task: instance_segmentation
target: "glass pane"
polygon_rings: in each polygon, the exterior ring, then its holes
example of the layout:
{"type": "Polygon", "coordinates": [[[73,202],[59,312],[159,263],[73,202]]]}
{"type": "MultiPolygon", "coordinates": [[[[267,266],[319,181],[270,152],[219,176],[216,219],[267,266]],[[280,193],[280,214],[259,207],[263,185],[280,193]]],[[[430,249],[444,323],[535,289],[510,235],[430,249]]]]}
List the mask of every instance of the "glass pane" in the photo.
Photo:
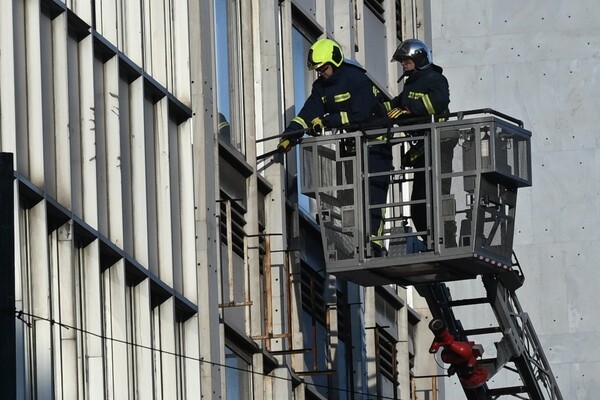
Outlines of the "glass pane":
{"type": "Polygon", "coordinates": [[[228,347],[225,347],[226,375],[226,398],[229,400],[244,400],[250,398],[250,371],[249,364],[241,358],[228,347]]]}

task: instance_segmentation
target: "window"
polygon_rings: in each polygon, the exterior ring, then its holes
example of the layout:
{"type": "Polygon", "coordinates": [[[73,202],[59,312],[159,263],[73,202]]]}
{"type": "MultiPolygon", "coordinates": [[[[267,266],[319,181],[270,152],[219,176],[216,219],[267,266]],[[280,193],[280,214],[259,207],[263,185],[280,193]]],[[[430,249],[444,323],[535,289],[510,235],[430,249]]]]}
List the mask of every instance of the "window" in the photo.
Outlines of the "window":
{"type": "Polygon", "coordinates": [[[230,347],[226,346],[225,349],[226,377],[226,398],[229,400],[241,400],[251,398],[250,388],[251,374],[250,363],[235,352],[230,347]]]}
{"type": "Polygon", "coordinates": [[[375,82],[382,83],[387,81],[387,77],[390,57],[387,51],[387,40],[386,25],[383,16],[383,6],[379,0],[372,0],[365,3],[363,15],[364,21],[364,38],[365,44],[363,49],[365,56],[365,67],[373,78],[375,82]]]}
{"type": "Polygon", "coordinates": [[[230,144],[240,152],[245,153],[245,147],[240,120],[242,107],[241,82],[239,70],[241,53],[239,43],[240,34],[239,29],[239,2],[230,0],[215,0],[215,43],[217,91],[217,98],[219,138],[223,141],[230,144]]]}
{"type": "Polygon", "coordinates": [[[305,378],[314,383],[317,391],[327,397],[329,384],[328,377],[328,346],[326,318],[326,314],[324,278],[307,265],[303,263],[301,272],[302,294],[302,328],[304,343],[304,348],[310,350],[305,354],[304,361],[306,370],[311,374],[305,378]]]}
{"type": "MultiPolygon", "coordinates": [[[[295,114],[299,112],[303,106],[307,97],[309,96],[312,84],[315,78],[314,72],[310,71],[306,68],[306,61],[308,56],[308,52],[312,44],[318,35],[309,33],[311,30],[304,25],[295,21],[292,33],[293,61],[294,96],[295,114]]],[[[300,187],[298,186],[297,191],[299,193],[298,200],[298,205],[311,215],[316,215],[316,207],[314,201],[308,197],[300,194],[300,187]]],[[[298,167],[298,172],[302,169],[298,167]]],[[[300,186],[301,180],[298,180],[300,186]]]]}

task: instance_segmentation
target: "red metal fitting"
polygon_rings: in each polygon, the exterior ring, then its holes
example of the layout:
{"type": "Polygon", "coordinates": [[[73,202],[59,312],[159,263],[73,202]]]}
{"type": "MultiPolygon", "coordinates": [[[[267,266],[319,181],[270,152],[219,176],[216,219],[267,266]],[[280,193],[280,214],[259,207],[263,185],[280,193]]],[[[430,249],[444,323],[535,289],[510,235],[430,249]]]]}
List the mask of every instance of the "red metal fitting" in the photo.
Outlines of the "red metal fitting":
{"type": "Polygon", "coordinates": [[[435,337],[430,347],[429,352],[434,355],[442,347],[441,357],[442,361],[451,365],[449,369],[449,376],[456,372],[463,387],[470,389],[478,387],[484,384],[487,380],[489,376],[489,371],[484,367],[477,364],[476,358],[481,357],[483,353],[482,347],[473,342],[459,341],[449,332],[443,320],[439,319],[435,319],[430,322],[429,326],[430,330],[434,333],[435,337]]]}

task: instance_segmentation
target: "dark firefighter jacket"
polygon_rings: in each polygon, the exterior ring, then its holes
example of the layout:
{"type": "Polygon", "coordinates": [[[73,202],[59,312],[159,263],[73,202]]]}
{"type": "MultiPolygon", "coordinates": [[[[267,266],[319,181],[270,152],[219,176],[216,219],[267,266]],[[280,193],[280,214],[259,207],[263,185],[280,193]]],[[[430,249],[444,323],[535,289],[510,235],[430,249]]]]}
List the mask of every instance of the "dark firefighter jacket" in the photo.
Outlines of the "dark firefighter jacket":
{"type": "MultiPolygon", "coordinates": [[[[314,81],[311,93],[299,113],[290,123],[286,129],[286,132],[302,130],[311,127],[313,119],[320,117],[326,127],[339,128],[349,124],[369,121],[379,114],[385,115],[385,111],[381,107],[377,97],[378,91],[362,68],[344,62],[334,72],[331,77],[326,79],[321,77],[314,81]]],[[[293,139],[301,137],[302,132],[286,136],[293,139]]]]}
{"type": "Polygon", "coordinates": [[[412,116],[424,116],[448,112],[448,107],[450,102],[448,81],[442,74],[443,68],[432,64],[431,67],[416,71],[410,75],[404,84],[402,93],[389,102],[384,103],[387,110],[398,107],[405,108],[409,111],[412,116]]]}

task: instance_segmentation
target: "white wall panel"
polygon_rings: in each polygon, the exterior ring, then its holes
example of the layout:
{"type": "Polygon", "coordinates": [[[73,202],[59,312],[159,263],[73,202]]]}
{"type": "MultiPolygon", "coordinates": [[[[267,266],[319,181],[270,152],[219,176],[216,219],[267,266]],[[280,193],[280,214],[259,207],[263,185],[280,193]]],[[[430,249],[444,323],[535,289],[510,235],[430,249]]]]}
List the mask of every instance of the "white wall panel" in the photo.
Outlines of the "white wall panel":
{"type": "Polygon", "coordinates": [[[92,8],[93,2],[89,0],[65,0],[64,3],[67,4],[68,8],[74,12],[77,16],[79,18],[86,22],[90,26],[94,25],[92,17],[93,13],[93,9],[92,8]]]}
{"type": "Polygon", "coordinates": [[[82,299],[81,311],[82,319],[82,329],[88,332],[83,334],[83,355],[85,370],[86,398],[93,399],[104,399],[104,361],[103,340],[98,336],[103,334],[101,294],[99,255],[99,241],[95,240],[81,250],[80,262],[78,266],[81,279],[82,299]]]}
{"type": "Polygon", "coordinates": [[[27,97],[27,105],[28,127],[27,131],[20,134],[26,134],[28,139],[30,168],[29,173],[29,179],[39,187],[44,187],[43,119],[42,94],[41,52],[40,47],[40,7],[39,0],[33,0],[25,2],[25,36],[27,89],[26,93],[27,97]]]}
{"type": "Polygon", "coordinates": [[[106,162],[106,175],[108,195],[108,229],[107,236],[114,244],[121,248],[124,248],[123,225],[123,202],[122,189],[123,181],[122,177],[121,160],[119,106],[119,58],[113,57],[104,64],[104,72],[105,76],[104,83],[104,115],[106,162]]]}
{"type": "Polygon", "coordinates": [[[98,32],[110,42],[117,45],[118,41],[118,3],[124,0],[101,0],[91,3],[95,5],[95,11],[96,23],[95,27],[98,32]]]}
{"type": "Polygon", "coordinates": [[[200,363],[201,365],[198,338],[199,338],[198,323],[198,316],[196,314],[183,323],[182,332],[183,330],[183,338],[182,340],[185,351],[186,357],[183,361],[185,368],[185,391],[188,398],[201,398],[201,385],[202,381],[200,377],[201,372],[200,363]]]}
{"type": "Polygon", "coordinates": [[[53,56],[54,102],[55,110],[59,110],[54,116],[55,148],[56,154],[54,158],[56,162],[55,168],[56,172],[56,199],[67,208],[71,209],[72,202],[71,197],[71,162],[69,120],[69,72],[65,65],[68,58],[67,40],[67,32],[68,26],[67,13],[62,13],[54,19],[52,23],[53,27],[53,56]]]}
{"type": "Polygon", "coordinates": [[[142,42],[143,38],[142,19],[142,13],[141,8],[142,4],[142,0],[128,0],[120,2],[122,17],[120,22],[121,38],[122,42],[119,46],[128,57],[130,59],[138,65],[143,65],[143,47],[142,42]]]}
{"type": "Polygon", "coordinates": [[[132,293],[133,308],[134,332],[134,342],[136,345],[134,349],[135,357],[135,366],[134,370],[135,378],[135,390],[140,399],[153,399],[153,379],[154,379],[151,347],[152,349],[150,302],[150,281],[146,279],[131,289],[132,293]]]}
{"type": "Polygon", "coordinates": [[[156,183],[156,209],[158,245],[158,265],[159,275],[162,280],[170,286],[173,286],[173,258],[172,235],[169,233],[172,231],[171,208],[171,195],[170,166],[169,135],[177,133],[169,131],[169,122],[168,99],[165,97],[154,106],[156,126],[154,133],[155,149],[155,158],[156,174],[154,178],[156,183]]]}
{"type": "Polygon", "coordinates": [[[144,106],[144,89],[143,78],[137,78],[130,86],[131,156],[131,172],[133,224],[134,256],[142,265],[148,267],[149,263],[148,254],[148,232],[147,209],[146,167],[145,144],[144,131],[145,133],[144,106]]]}
{"type": "Polygon", "coordinates": [[[143,8],[145,19],[143,30],[144,34],[144,67],[149,74],[164,86],[167,87],[166,80],[167,76],[166,63],[166,42],[168,39],[166,35],[166,17],[165,0],[144,0],[144,4],[143,8]]]}
{"type": "Polygon", "coordinates": [[[104,301],[103,308],[106,334],[111,340],[105,341],[106,355],[106,375],[107,379],[106,386],[109,399],[124,399],[128,398],[129,392],[129,384],[128,380],[129,374],[125,373],[125,369],[129,370],[133,366],[128,363],[127,334],[126,328],[128,323],[126,309],[126,285],[125,264],[124,260],[120,260],[102,274],[103,283],[104,301]]]}
{"type": "Polygon", "coordinates": [[[29,273],[29,285],[31,303],[28,311],[33,314],[31,332],[33,341],[32,346],[32,355],[37,360],[33,369],[33,377],[36,382],[34,397],[38,399],[52,399],[53,387],[52,376],[53,372],[52,357],[52,331],[49,319],[52,317],[50,306],[50,282],[48,256],[48,239],[46,219],[46,204],[43,200],[28,211],[28,243],[36,243],[36,246],[29,247],[29,257],[28,261],[29,273]]]}
{"type": "Polygon", "coordinates": [[[79,67],[80,81],[79,90],[81,137],[81,155],[83,208],[82,216],[86,223],[96,229],[98,228],[98,203],[96,148],[94,87],[93,80],[88,75],[94,71],[93,41],[93,37],[89,35],[79,42],[79,67]]]}
{"type": "MultiPolygon", "coordinates": [[[[588,388],[597,388],[600,374],[594,367],[600,359],[600,351],[588,341],[598,333],[600,320],[593,312],[595,285],[598,275],[595,259],[600,258],[596,225],[600,222],[597,196],[600,191],[599,129],[600,121],[599,106],[600,8],[595,1],[569,2],[563,0],[522,2],[514,0],[506,2],[436,2],[431,6],[434,60],[444,68],[450,83],[452,112],[467,108],[491,107],[523,120],[526,128],[532,130],[533,188],[519,191],[515,240],[516,252],[526,277],[525,284],[517,293],[525,310],[530,315],[565,397],[571,399],[591,399],[588,388]]],[[[464,396],[459,389],[447,393],[447,398],[458,399],[464,396]]]]}
{"type": "Polygon", "coordinates": [[[0,119],[0,150],[4,152],[14,152],[15,161],[15,166],[17,165],[16,136],[17,138],[15,113],[15,66],[13,58],[15,49],[13,22],[13,1],[4,1],[0,3],[0,54],[4,54],[0,59],[0,111],[3,115],[0,119]]]}
{"type": "MultiPolygon", "coordinates": [[[[53,255],[53,278],[56,289],[54,298],[56,315],[60,315],[60,321],[69,326],[81,326],[77,313],[77,302],[80,297],[77,292],[79,285],[74,278],[79,275],[74,271],[75,250],[73,242],[73,228],[70,221],[59,227],[52,237],[55,241],[56,251],[53,255]]],[[[60,339],[60,351],[55,354],[56,361],[61,367],[56,369],[56,382],[61,382],[60,390],[65,399],[70,398],[77,398],[83,396],[83,389],[79,384],[78,376],[82,375],[81,356],[78,352],[78,343],[81,337],[75,329],[61,329],[56,339],[60,339]],[[59,375],[63,380],[58,380],[59,375]]]]}
{"type": "Polygon", "coordinates": [[[179,182],[181,219],[181,252],[183,293],[186,298],[195,303],[197,302],[198,295],[197,293],[196,268],[197,263],[196,259],[195,244],[196,239],[194,219],[194,196],[186,195],[194,185],[193,178],[193,152],[191,140],[191,122],[187,121],[180,125],[177,133],[179,144],[179,174],[180,180],[179,182]]]}
{"type": "Polygon", "coordinates": [[[160,368],[161,374],[155,378],[161,382],[162,390],[162,395],[156,397],[167,399],[174,398],[177,391],[177,382],[178,380],[176,362],[178,361],[174,355],[177,352],[175,342],[175,325],[176,323],[174,309],[174,301],[172,296],[154,310],[158,313],[159,321],[158,328],[155,332],[159,343],[161,352],[157,354],[160,360],[160,368]]]}
{"type": "Polygon", "coordinates": [[[171,42],[172,48],[172,55],[170,59],[173,64],[173,87],[170,89],[177,98],[186,105],[190,105],[191,100],[190,69],[190,46],[197,46],[193,43],[190,43],[189,30],[189,16],[187,7],[182,7],[180,2],[175,1],[171,3],[173,21],[171,26],[172,28],[171,42]]]}

